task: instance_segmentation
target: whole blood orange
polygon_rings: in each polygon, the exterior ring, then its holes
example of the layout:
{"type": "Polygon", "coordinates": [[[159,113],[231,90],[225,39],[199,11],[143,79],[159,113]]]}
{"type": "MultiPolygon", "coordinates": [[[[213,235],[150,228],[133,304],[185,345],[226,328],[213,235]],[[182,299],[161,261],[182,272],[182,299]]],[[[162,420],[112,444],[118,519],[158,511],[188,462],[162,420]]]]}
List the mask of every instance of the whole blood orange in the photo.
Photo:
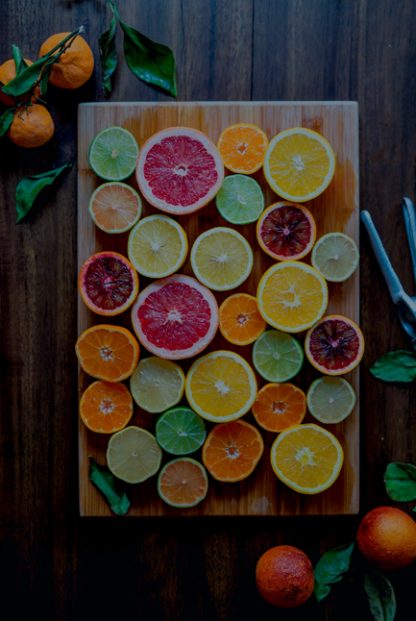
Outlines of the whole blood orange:
{"type": "Polygon", "coordinates": [[[314,576],[312,564],[307,555],[301,549],[288,545],[281,545],[268,549],[259,559],[256,566],[256,582],[260,595],[269,603],[280,608],[294,608],[301,605],[308,600],[314,590],[314,576]]]}
{"type": "Polygon", "coordinates": [[[400,509],[388,506],[380,506],[369,511],[361,520],[357,534],[357,544],[364,557],[380,569],[387,570],[397,569],[408,565],[416,559],[416,522],[406,513],[400,509]]]}

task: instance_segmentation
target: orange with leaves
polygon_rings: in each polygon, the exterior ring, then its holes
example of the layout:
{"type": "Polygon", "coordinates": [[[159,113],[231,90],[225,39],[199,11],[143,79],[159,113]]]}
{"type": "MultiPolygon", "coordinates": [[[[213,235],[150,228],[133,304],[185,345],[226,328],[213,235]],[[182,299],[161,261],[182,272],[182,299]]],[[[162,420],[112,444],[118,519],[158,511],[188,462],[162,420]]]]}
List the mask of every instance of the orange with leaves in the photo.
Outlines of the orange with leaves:
{"type": "MultiPolygon", "coordinates": [[[[78,34],[56,63],[53,64],[49,78],[50,83],[59,88],[66,89],[77,89],[87,82],[93,73],[94,65],[94,56],[90,47],[84,38],[78,34]]],[[[40,46],[39,56],[44,56],[60,43],[69,33],[65,32],[52,35],[40,46]]]]}
{"type": "Polygon", "coordinates": [[[22,107],[15,112],[13,120],[7,134],[10,140],[18,146],[28,148],[33,148],[41,146],[47,143],[53,137],[55,130],[55,126],[52,117],[46,107],[40,104],[30,104],[30,105],[22,107]]]}

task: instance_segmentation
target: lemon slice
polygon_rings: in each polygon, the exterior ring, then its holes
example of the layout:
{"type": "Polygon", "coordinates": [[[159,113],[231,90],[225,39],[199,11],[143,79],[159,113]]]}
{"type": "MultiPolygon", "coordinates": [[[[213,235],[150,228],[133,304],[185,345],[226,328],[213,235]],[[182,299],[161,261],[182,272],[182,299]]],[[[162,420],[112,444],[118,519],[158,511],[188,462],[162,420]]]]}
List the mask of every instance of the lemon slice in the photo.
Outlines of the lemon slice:
{"type": "Polygon", "coordinates": [[[153,413],[160,413],[176,405],[182,398],[184,392],[185,380],[185,376],[181,367],[177,364],[171,361],[159,358],[155,356],[151,356],[141,360],[130,378],[130,388],[133,398],[137,405],[146,411],[153,413]]]}
{"type": "Polygon", "coordinates": [[[354,273],[358,266],[359,260],[359,252],[356,244],[354,240],[345,234],[337,232],[331,232],[321,237],[316,243],[313,249],[311,257],[311,263],[324,277],[327,281],[334,282],[342,282],[348,279],[354,273]]]}
{"type": "Polygon", "coordinates": [[[135,426],[130,426],[112,435],[109,441],[106,453],[107,465],[114,476],[128,483],[139,483],[144,481],[154,475],[159,469],[162,457],[162,451],[153,435],[145,429],[135,426]]]}
{"type": "Polygon", "coordinates": [[[311,384],[307,393],[307,403],[308,409],[312,416],[324,424],[333,424],[341,422],[349,416],[353,410],[356,402],[356,395],[354,390],[351,385],[344,378],[323,376],[317,379],[311,384]]]}

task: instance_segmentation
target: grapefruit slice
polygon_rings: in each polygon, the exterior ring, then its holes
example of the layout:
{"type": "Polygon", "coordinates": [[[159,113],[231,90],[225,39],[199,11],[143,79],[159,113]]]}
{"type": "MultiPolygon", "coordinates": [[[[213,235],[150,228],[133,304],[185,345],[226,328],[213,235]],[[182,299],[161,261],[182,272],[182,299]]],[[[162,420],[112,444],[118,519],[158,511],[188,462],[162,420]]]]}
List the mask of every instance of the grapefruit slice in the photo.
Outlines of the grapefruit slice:
{"type": "Polygon", "coordinates": [[[155,281],[141,292],[132,310],[132,321],[133,327],[141,344],[150,352],[162,358],[169,359],[182,359],[192,357],[205,349],[215,336],[218,326],[218,307],[214,295],[203,285],[193,278],[182,274],[176,274],[165,279],[155,281]]]}
{"type": "Polygon", "coordinates": [[[207,136],[198,130],[185,127],[172,127],[160,131],[152,135],[143,146],[138,159],[136,170],[136,176],[139,187],[144,197],[151,205],[165,212],[177,215],[189,214],[203,207],[214,198],[221,186],[224,176],[224,168],[221,158],[215,145],[207,136]]]}

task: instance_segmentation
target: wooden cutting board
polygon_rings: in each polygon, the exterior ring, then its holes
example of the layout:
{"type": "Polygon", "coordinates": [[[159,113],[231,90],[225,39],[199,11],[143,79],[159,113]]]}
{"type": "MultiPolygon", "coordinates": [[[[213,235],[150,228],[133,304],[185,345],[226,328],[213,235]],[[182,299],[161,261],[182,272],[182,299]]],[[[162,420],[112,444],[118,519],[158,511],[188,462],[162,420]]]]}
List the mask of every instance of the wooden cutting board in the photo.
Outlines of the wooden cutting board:
{"type": "MultiPolygon", "coordinates": [[[[172,126],[187,126],[200,129],[216,142],[223,128],[237,122],[255,123],[262,127],[270,138],[283,129],[296,126],[305,126],[322,133],[333,146],[337,160],[335,177],[325,193],[308,204],[317,221],[318,236],[330,231],[343,231],[359,242],[359,208],[358,107],[355,102],[209,102],[175,103],[127,102],[80,104],[78,119],[78,267],[93,253],[102,249],[113,249],[126,254],[127,235],[113,236],[102,233],[95,227],[88,213],[88,201],[99,181],[88,166],[88,148],[97,131],[112,125],[120,125],[133,132],[140,145],[157,130],[172,126]]],[[[171,509],[158,498],[156,490],[156,476],[137,486],[128,486],[128,493],[132,503],[129,516],[240,515],[305,515],[356,514],[359,508],[359,371],[355,371],[346,376],[357,392],[357,405],[353,413],[342,423],[327,427],[340,439],[346,458],[339,478],[329,490],[314,496],[303,496],[289,489],[277,480],[271,469],[268,457],[274,434],[264,431],[265,452],[254,473],[245,481],[233,484],[221,484],[211,479],[208,496],[199,506],[185,510],[171,509]]],[[[89,431],[79,421],[79,489],[80,513],[84,516],[107,516],[112,514],[99,492],[88,480],[89,455],[104,465],[107,437],[89,431]]],[[[341,313],[359,322],[359,274],[358,270],[345,284],[329,284],[329,312],[341,313]]],[[[216,225],[230,226],[218,214],[214,203],[180,221],[187,231],[191,244],[199,232],[216,225]]],[[[272,262],[258,246],[255,236],[255,224],[238,228],[248,238],[255,253],[255,264],[251,276],[241,289],[255,294],[257,280],[272,262]]],[[[100,323],[100,318],[90,313],[78,298],[78,334],[94,323],[100,323]]],[[[319,374],[307,362],[294,382],[305,390],[319,374]]],[[[154,430],[156,417],[136,408],[132,423],[154,430]]],[[[232,347],[218,335],[209,349],[234,349],[250,360],[250,348],[232,347]]],[[[278,200],[265,182],[261,172],[255,176],[262,186],[266,197],[266,206],[278,200]]],[[[79,396],[92,380],[79,370],[79,396]]],[[[113,322],[129,326],[130,321],[128,312],[113,322]]],[[[188,261],[181,271],[192,274],[188,261]]],[[[308,413],[304,422],[315,422],[308,413]]],[[[155,212],[145,205],[144,214],[155,212]]],[[[183,363],[185,371],[190,366],[188,361],[183,363]]],[[[226,295],[217,295],[219,303],[226,295]]],[[[260,386],[266,383],[258,377],[260,386]]],[[[297,335],[302,343],[304,335],[297,335]]],[[[141,279],[141,287],[147,283],[141,279]]],[[[251,412],[245,419],[251,420],[251,412]]]]}

